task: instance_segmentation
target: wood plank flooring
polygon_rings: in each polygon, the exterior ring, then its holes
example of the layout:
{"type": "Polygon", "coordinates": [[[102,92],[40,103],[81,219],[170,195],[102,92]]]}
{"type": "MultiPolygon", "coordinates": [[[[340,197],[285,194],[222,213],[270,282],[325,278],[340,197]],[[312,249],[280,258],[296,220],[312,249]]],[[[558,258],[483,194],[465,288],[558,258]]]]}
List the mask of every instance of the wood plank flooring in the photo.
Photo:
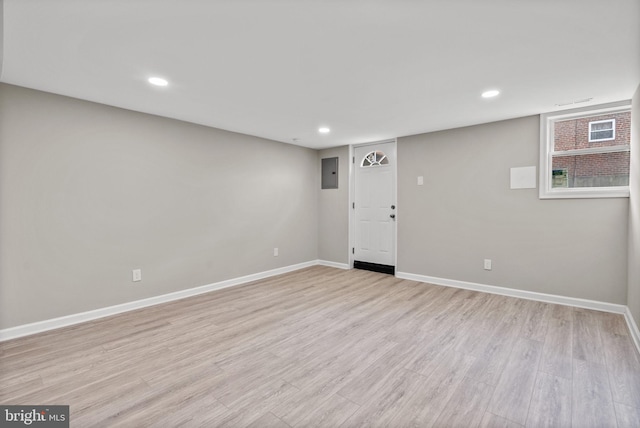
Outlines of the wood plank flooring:
{"type": "Polygon", "coordinates": [[[640,419],[640,360],[622,316],[402,280],[387,275],[357,270],[348,271],[318,266],[280,276],[37,335],[0,343],[0,404],[69,404],[72,427],[110,426],[133,427],[154,426],[263,427],[353,427],[376,426],[403,427],[638,427],[640,419]]]}

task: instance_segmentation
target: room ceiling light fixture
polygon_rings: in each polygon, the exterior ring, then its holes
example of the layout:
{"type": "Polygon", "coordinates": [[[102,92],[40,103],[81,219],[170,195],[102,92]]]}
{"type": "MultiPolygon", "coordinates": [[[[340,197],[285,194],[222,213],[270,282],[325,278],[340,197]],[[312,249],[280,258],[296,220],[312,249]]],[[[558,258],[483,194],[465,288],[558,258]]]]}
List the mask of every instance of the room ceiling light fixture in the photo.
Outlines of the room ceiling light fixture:
{"type": "Polygon", "coordinates": [[[148,82],[153,85],[163,87],[168,85],[168,81],[166,79],[159,77],[150,77],[149,79],[148,77],[148,82]]]}
{"type": "Polygon", "coordinates": [[[491,98],[495,97],[500,94],[500,91],[495,89],[491,89],[493,90],[488,90],[483,92],[481,95],[484,98],[491,98]]]}
{"type": "Polygon", "coordinates": [[[326,127],[320,127],[318,130],[318,132],[322,134],[326,134],[330,132],[330,128],[326,127]]]}

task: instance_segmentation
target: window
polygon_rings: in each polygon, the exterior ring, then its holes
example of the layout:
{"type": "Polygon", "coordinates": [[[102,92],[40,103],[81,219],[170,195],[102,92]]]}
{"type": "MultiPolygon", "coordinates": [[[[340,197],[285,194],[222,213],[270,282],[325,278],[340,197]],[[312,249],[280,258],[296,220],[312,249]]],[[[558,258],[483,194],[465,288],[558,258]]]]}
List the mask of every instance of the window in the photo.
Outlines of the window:
{"type": "Polygon", "coordinates": [[[373,167],[377,166],[386,165],[390,163],[385,153],[381,151],[372,151],[365,156],[362,161],[360,167],[373,167]]]}
{"type": "Polygon", "coordinates": [[[562,187],[567,188],[568,186],[568,168],[557,168],[552,170],[552,188],[558,188],[562,187]]]}
{"type": "Polygon", "coordinates": [[[595,142],[604,141],[615,140],[615,119],[608,119],[606,120],[601,120],[597,121],[589,122],[589,142],[595,142]]]}
{"type": "Polygon", "coordinates": [[[565,111],[541,115],[540,191],[540,198],[583,198],[606,197],[629,197],[630,133],[631,115],[629,102],[624,102],[582,109],[565,111]]]}

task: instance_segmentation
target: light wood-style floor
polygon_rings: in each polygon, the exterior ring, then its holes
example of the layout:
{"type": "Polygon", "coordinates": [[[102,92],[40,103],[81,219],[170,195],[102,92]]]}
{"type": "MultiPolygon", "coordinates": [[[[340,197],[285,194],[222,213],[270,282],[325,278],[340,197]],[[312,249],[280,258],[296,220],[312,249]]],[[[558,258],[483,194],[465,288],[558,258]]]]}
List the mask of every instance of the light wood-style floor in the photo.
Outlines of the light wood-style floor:
{"type": "Polygon", "coordinates": [[[414,282],[365,271],[313,267],[281,276],[0,344],[0,404],[70,404],[72,427],[102,426],[314,427],[358,427],[369,426],[412,427],[545,427],[640,427],[640,358],[632,343],[623,316],[414,282]]]}

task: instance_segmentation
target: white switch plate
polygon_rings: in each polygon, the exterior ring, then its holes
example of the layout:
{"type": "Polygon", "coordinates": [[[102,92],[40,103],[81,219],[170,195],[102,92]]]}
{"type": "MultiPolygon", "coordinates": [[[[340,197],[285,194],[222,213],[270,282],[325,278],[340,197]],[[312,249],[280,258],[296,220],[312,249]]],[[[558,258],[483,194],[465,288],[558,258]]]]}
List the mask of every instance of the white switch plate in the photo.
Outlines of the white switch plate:
{"type": "Polygon", "coordinates": [[[491,270],[492,268],[492,260],[490,259],[485,259],[484,262],[484,269],[487,270],[491,270]]]}
{"type": "Polygon", "coordinates": [[[424,183],[424,181],[423,176],[418,176],[417,179],[417,185],[423,185],[424,183]]]}
{"type": "Polygon", "coordinates": [[[276,247],[274,247],[273,252],[274,257],[277,257],[279,254],[279,249],[276,247]]]}
{"type": "Polygon", "coordinates": [[[134,269],[132,272],[132,281],[135,282],[141,281],[142,278],[141,273],[141,269],[134,269]]]}

